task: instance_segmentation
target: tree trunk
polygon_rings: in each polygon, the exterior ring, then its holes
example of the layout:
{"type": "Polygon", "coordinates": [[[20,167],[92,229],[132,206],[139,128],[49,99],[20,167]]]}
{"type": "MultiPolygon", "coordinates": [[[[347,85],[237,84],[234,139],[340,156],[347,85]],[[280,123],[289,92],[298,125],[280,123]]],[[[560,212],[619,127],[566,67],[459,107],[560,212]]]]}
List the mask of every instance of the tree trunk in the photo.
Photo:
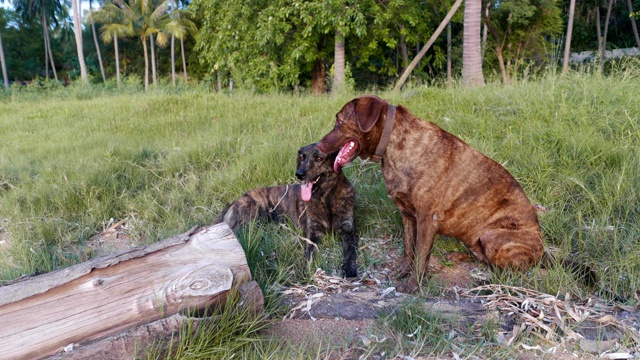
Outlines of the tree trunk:
{"type": "Polygon", "coordinates": [[[93,15],[92,4],[92,0],[89,0],[89,4],[90,18],[91,25],[93,37],[99,62],[100,69],[104,84],[105,82],[106,84],[106,77],[103,63],[101,55],[101,52],[97,36],[97,33],[95,27],[95,22],[94,24],[92,13],[93,15]]]}
{"type": "Polygon", "coordinates": [[[463,40],[463,67],[462,72],[463,80],[463,84],[468,87],[474,87],[484,85],[482,69],[482,62],[480,42],[480,31],[482,4],[482,0],[465,0],[463,40]]]}
{"type": "Polygon", "coordinates": [[[175,37],[173,34],[171,37],[171,69],[172,85],[175,86],[176,84],[175,64],[175,37]]]}
{"type": "Polygon", "coordinates": [[[334,66],[334,72],[332,88],[332,93],[337,93],[341,91],[344,82],[345,72],[345,41],[344,37],[340,31],[336,30],[335,36],[334,57],[335,55],[334,66]]]}
{"type": "Polygon", "coordinates": [[[613,2],[613,0],[610,0],[608,5],[606,18],[605,19],[604,29],[602,37],[602,45],[600,53],[599,71],[602,73],[604,70],[605,55],[606,51],[607,37],[608,27],[612,8],[613,2]]]}
{"type": "Polygon", "coordinates": [[[151,34],[149,40],[150,41],[151,59],[152,75],[153,85],[156,86],[157,84],[157,75],[156,64],[155,45],[154,36],[155,35],[151,34]]]}
{"type": "MultiPolygon", "coordinates": [[[[632,28],[636,42],[638,48],[640,51],[640,38],[636,22],[634,17],[632,16],[631,15],[630,19],[632,26],[632,28]]],[[[633,12],[632,0],[627,0],[628,9],[630,14],[634,13],[633,12]]]]}
{"type": "MultiPolygon", "coordinates": [[[[45,50],[48,54],[49,61],[51,65],[55,80],[58,81],[57,72],[56,70],[49,38],[48,24],[46,20],[45,13],[45,4],[44,0],[42,0],[42,13],[43,11],[42,19],[42,23],[45,41],[45,50]]],[[[47,71],[47,79],[48,77],[48,69],[47,71]]]]}
{"type": "Polygon", "coordinates": [[[185,55],[184,41],[185,40],[181,38],[180,40],[181,46],[181,51],[183,70],[183,75],[185,83],[188,81],[187,67],[185,55]]]}
{"type": "Polygon", "coordinates": [[[408,52],[405,39],[405,35],[401,33],[400,40],[400,44],[399,44],[402,57],[402,69],[405,69],[409,64],[408,52]]]}
{"type": "Polygon", "coordinates": [[[144,86],[145,90],[147,90],[149,85],[149,62],[147,49],[146,38],[142,37],[143,48],[144,56],[145,67],[144,82],[144,86]]]}
{"type": "Polygon", "coordinates": [[[117,84],[119,87],[121,82],[120,71],[119,54],[118,45],[118,41],[117,34],[114,34],[114,40],[113,38],[114,44],[114,48],[116,60],[116,68],[117,80],[117,84]]]}
{"type": "Polygon", "coordinates": [[[502,46],[496,46],[495,52],[498,60],[502,78],[504,84],[508,84],[510,81],[510,79],[505,66],[505,63],[502,50],[502,46]]]}
{"type": "Polygon", "coordinates": [[[452,61],[451,57],[452,47],[452,26],[450,21],[447,25],[447,84],[450,86],[452,82],[452,61]]]}
{"type": "Polygon", "coordinates": [[[326,76],[326,72],[325,67],[321,59],[318,58],[314,64],[312,72],[312,95],[322,95],[326,93],[326,82],[325,78],[326,76]]]}
{"type": "MultiPolygon", "coordinates": [[[[179,329],[179,324],[166,323],[176,314],[188,315],[203,314],[206,310],[224,305],[229,291],[251,281],[251,274],[242,248],[230,228],[222,223],[185,233],[146,247],[140,247],[109,256],[97,258],[65,269],[29,278],[22,278],[12,284],[0,287],[0,323],[7,325],[0,328],[0,345],[3,359],[39,358],[51,355],[70,344],[80,345],[79,352],[101,343],[100,353],[110,355],[106,358],[135,358],[133,353],[114,355],[110,339],[127,337],[127,332],[137,328],[152,332],[145,335],[152,339],[135,339],[135,333],[128,336],[131,350],[140,346],[139,340],[146,340],[148,344],[158,341],[154,329],[147,324],[160,321],[162,326],[156,327],[161,335],[169,335],[179,329]]],[[[258,292],[252,291],[256,304],[250,304],[249,310],[260,313],[262,294],[256,285],[258,292]]],[[[63,358],[87,358],[90,354],[83,353],[74,357],[65,352],[63,358]]]]}
{"type": "MultiPolygon", "coordinates": [[[[488,28],[486,22],[483,22],[482,35],[481,51],[481,55],[482,61],[484,60],[488,35],[488,28]]],[[[489,17],[489,10],[492,2],[488,2],[486,7],[485,10],[485,19],[489,17]]]]}
{"type": "Polygon", "coordinates": [[[599,59],[600,56],[601,51],[602,53],[602,36],[601,32],[600,15],[600,10],[599,5],[596,5],[596,18],[597,36],[598,50],[597,55],[599,59]]]}
{"type": "Polygon", "coordinates": [[[394,91],[399,91],[402,87],[406,81],[410,74],[437,38],[442,32],[444,28],[450,21],[453,16],[462,3],[462,0],[456,0],[449,12],[432,35],[428,42],[425,45],[418,53],[416,56],[405,70],[398,82],[394,88],[394,91]]]}
{"type": "Polygon", "coordinates": [[[0,65],[2,68],[3,82],[5,90],[9,90],[9,81],[7,72],[7,68],[5,58],[2,40],[2,34],[0,31],[0,65]]]}
{"type": "Polygon", "coordinates": [[[83,47],[81,21],[80,11],[78,1],[80,0],[71,0],[73,16],[74,32],[76,44],[78,59],[80,67],[81,78],[84,84],[88,84],[88,77],[87,72],[86,65],[83,52],[83,47]]]}
{"type": "Polygon", "coordinates": [[[575,0],[570,0],[570,5],[569,14],[565,44],[564,54],[563,61],[562,74],[566,74],[569,69],[569,61],[570,51],[572,36],[573,24],[575,9],[575,0]]]}

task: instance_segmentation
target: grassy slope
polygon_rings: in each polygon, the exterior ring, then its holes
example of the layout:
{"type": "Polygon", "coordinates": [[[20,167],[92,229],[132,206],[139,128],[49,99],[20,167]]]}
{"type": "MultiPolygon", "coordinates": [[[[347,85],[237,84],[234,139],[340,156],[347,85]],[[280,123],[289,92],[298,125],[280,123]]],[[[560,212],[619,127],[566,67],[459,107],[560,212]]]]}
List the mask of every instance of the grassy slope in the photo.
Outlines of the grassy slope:
{"type": "MultiPolygon", "coordinates": [[[[0,253],[0,280],[12,279],[22,274],[64,267],[80,260],[75,248],[111,219],[129,218],[129,225],[143,241],[153,242],[214,219],[221,207],[250,188],[293,181],[295,153],[300,146],[316,141],[332,127],[334,115],[354,94],[337,97],[315,97],[282,95],[212,94],[202,91],[177,94],[160,93],[93,96],[80,89],[68,89],[46,97],[11,97],[0,99],[0,220],[11,236],[11,248],[0,253]]],[[[410,89],[400,94],[378,94],[397,104],[406,105],[416,116],[433,121],[501,163],[520,181],[532,202],[546,206],[550,211],[540,219],[547,243],[593,266],[601,277],[601,288],[631,303],[640,278],[640,238],[638,206],[640,191],[640,110],[638,69],[607,77],[576,75],[563,79],[554,77],[503,87],[489,86],[477,90],[425,88],[410,89]]],[[[358,222],[361,236],[401,235],[401,219],[387,197],[377,165],[352,164],[346,172],[358,190],[358,222]]],[[[244,237],[254,269],[263,269],[263,284],[274,281],[304,281],[307,274],[299,258],[301,248],[295,244],[276,250],[291,234],[257,228],[244,237]],[[291,277],[292,262],[301,269],[291,277]],[[259,252],[252,239],[262,241],[259,252]]],[[[566,273],[552,270],[546,278],[497,273],[493,281],[526,286],[550,293],[585,293],[566,273]]],[[[339,267],[339,245],[334,239],[324,259],[317,264],[330,270],[339,267]]],[[[362,268],[375,259],[362,258],[362,268]]]]}

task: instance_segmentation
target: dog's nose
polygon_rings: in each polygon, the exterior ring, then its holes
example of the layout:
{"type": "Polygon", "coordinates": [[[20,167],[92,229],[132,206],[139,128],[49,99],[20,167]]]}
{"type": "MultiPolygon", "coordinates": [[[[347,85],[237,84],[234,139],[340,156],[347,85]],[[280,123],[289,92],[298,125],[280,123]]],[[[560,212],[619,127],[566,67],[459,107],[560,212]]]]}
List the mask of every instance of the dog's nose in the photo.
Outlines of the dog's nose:
{"type": "Polygon", "coordinates": [[[296,172],[296,176],[299,180],[303,180],[304,179],[306,175],[305,171],[304,171],[300,169],[299,168],[296,172]]]}

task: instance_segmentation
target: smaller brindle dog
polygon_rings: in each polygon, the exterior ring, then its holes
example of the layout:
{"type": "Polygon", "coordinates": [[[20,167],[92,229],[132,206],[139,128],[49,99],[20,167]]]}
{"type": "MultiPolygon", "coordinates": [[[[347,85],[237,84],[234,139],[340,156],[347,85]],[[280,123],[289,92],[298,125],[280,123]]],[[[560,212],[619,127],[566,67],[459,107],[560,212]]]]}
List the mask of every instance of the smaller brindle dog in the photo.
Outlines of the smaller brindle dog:
{"type": "MultiPolygon", "coordinates": [[[[299,184],[257,188],[249,191],[223,210],[217,221],[225,221],[235,232],[250,220],[267,220],[282,222],[289,218],[303,231],[305,237],[315,244],[321,240],[322,236],[332,231],[338,232],[343,244],[343,264],[342,269],[346,277],[355,277],[357,273],[356,258],[357,238],[355,234],[354,211],[355,191],[341,170],[335,173],[333,166],[337,152],[328,155],[320,151],[314,143],[298,149],[296,177],[303,183],[299,184]]],[[[309,260],[316,246],[306,243],[305,257],[309,260]]]]}

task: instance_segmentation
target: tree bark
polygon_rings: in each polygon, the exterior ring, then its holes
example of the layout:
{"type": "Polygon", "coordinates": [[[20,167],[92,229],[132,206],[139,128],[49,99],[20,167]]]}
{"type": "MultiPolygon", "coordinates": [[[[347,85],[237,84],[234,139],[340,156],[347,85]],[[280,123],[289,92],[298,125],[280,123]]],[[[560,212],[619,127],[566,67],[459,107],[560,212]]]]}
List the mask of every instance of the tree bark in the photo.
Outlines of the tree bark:
{"type": "Polygon", "coordinates": [[[317,58],[312,71],[312,95],[322,95],[326,93],[326,83],[325,79],[326,75],[325,67],[321,59],[317,58]]]}
{"type": "Polygon", "coordinates": [[[332,88],[332,93],[337,93],[341,91],[344,82],[345,72],[345,41],[344,37],[340,31],[336,30],[335,36],[334,57],[335,57],[334,64],[334,72],[332,88]]]}
{"type": "Polygon", "coordinates": [[[451,57],[452,47],[452,26],[450,21],[447,25],[447,84],[450,86],[452,82],[452,61],[451,57]]]}
{"type": "Polygon", "coordinates": [[[2,68],[3,82],[5,90],[9,90],[9,81],[7,72],[7,68],[5,58],[2,40],[2,34],[0,31],[0,65],[2,68]]]}
{"type": "Polygon", "coordinates": [[[119,56],[118,41],[117,34],[114,34],[114,40],[113,38],[114,44],[114,48],[116,60],[116,67],[117,81],[117,85],[120,86],[121,80],[120,69],[119,56]]]}
{"type": "Polygon", "coordinates": [[[404,69],[409,65],[409,61],[408,52],[405,39],[405,35],[401,33],[400,40],[400,44],[399,44],[402,57],[402,68],[404,69]]]}
{"type": "MultiPolygon", "coordinates": [[[[483,22],[482,31],[481,55],[482,60],[484,60],[488,35],[488,30],[486,22],[483,22]]],[[[485,18],[489,18],[489,10],[492,2],[488,2],[486,7],[485,10],[485,18]]]]}
{"type": "Polygon", "coordinates": [[[171,34],[171,71],[172,85],[175,86],[176,84],[175,62],[175,36],[171,34]]]}
{"type": "Polygon", "coordinates": [[[80,0],[71,0],[73,16],[74,32],[76,44],[77,54],[80,68],[81,78],[84,84],[88,84],[88,76],[84,57],[82,36],[81,19],[80,11],[78,1],[80,0]]]}
{"type": "Polygon", "coordinates": [[[416,66],[420,60],[426,53],[430,47],[435,41],[442,32],[444,28],[450,21],[453,16],[462,3],[462,0],[456,0],[456,1],[448,13],[435,31],[429,40],[416,56],[405,70],[398,82],[394,88],[394,91],[399,91],[402,87],[406,81],[410,74],[416,66]]]}
{"type": "Polygon", "coordinates": [[[142,37],[143,48],[144,56],[145,67],[144,82],[144,89],[147,90],[149,85],[149,62],[147,49],[146,38],[142,37]]]}
{"type": "Polygon", "coordinates": [[[480,40],[482,0],[465,0],[463,40],[463,67],[462,71],[463,83],[466,87],[473,87],[485,85],[482,71],[482,62],[480,40]]]}
{"type": "Polygon", "coordinates": [[[99,62],[100,69],[104,84],[105,82],[106,84],[106,77],[103,63],[101,55],[101,52],[97,36],[95,25],[92,14],[93,14],[92,6],[92,2],[93,1],[89,0],[89,4],[90,18],[91,25],[93,37],[99,62]]]}
{"type": "Polygon", "coordinates": [[[153,34],[151,34],[149,39],[150,43],[151,57],[152,75],[153,86],[157,86],[157,77],[156,60],[155,47],[155,43],[153,34]]]}
{"type": "MultiPolygon", "coordinates": [[[[632,15],[630,18],[634,35],[638,49],[640,50],[640,38],[636,22],[634,17],[632,15]]],[[[627,0],[628,9],[630,14],[634,13],[633,12],[632,0],[627,0]]]]}
{"type": "Polygon", "coordinates": [[[183,70],[183,76],[185,83],[188,81],[188,77],[186,60],[185,53],[184,43],[184,39],[182,37],[180,40],[181,47],[181,51],[183,70]]]}
{"type": "MultiPolygon", "coordinates": [[[[12,284],[0,287],[0,323],[12,325],[0,327],[0,345],[4,359],[39,358],[52,355],[69,344],[87,346],[107,340],[97,347],[107,354],[112,353],[109,339],[120,338],[128,332],[141,326],[150,332],[149,324],[158,321],[170,327],[158,335],[167,335],[179,329],[166,321],[176,314],[189,315],[224,305],[230,290],[238,288],[252,279],[242,247],[227,224],[221,223],[185,233],[146,247],[140,247],[114,255],[98,258],[64,269],[35,277],[19,279],[12,284]]],[[[253,291],[251,295],[258,304],[251,306],[252,311],[259,312],[261,305],[261,294],[253,291]]],[[[137,338],[129,335],[129,343],[135,348],[137,338]]],[[[115,358],[134,358],[132,353],[115,358]]],[[[156,341],[158,337],[152,336],[151,341],[156,341]]],[[[65,353],[64,359],[71,358],[65,353]]]]}
{"type": "Polygon", "coordinates": [[[612,8],[613,2],[613,0],[610,0],[608,5],[606,18],[605,19],[604,30],[602,36],[602,46],[600,49],[599,60],[600,58],[599,65],[599,71],[602,73],[604,70],[605,55],[606,51],[607,37],[608,27],[612,8]]]}
{"type": "Polygon", "coordinates": [[[569,69],[569,61],[570,51],[572,36],[573,24],[575,9],[575,0],[570,0],[570,5],[568,22],[567,29],[565,44],[564,54],[563,61],[562,74],[566,74],[569,69]]]}
{"type": "MultiPolygon", "coordinates": [[[[56,70],[49,38],[48,24],[45,15],[46,11],[45,2],[46,1],[42,0],[42,23],[44,36],[45,46],[45,52],[48,54],[44,57],[47,58],[48,56],[51,65],[55,80],[58,81],[57,71],[56,70]]],[[[48,69],[46,76],[48,79],[48,69]]]]}

